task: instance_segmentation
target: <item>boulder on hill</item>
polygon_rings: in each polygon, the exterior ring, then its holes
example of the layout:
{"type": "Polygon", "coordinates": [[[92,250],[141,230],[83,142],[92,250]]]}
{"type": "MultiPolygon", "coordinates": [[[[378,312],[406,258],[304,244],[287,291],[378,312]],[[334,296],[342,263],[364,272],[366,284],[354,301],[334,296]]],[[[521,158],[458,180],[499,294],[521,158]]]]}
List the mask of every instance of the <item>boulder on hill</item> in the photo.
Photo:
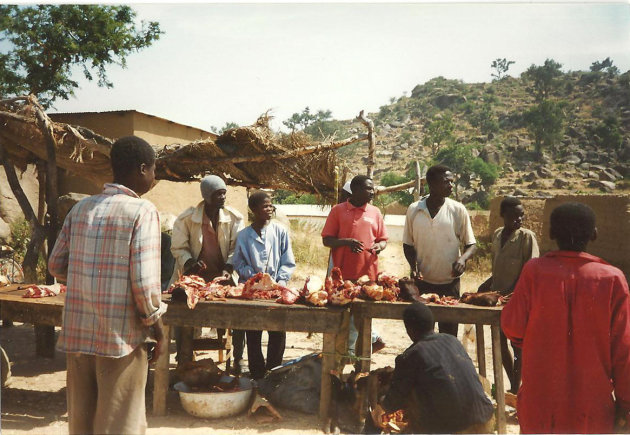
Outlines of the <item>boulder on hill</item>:
{"type": "Polygon", "coordinates": [[[538,168],[537,172],[540,177],[545,178],[552,178],[553,176],[553,172],[548,168],[543,166],[539,168],[538,168]]]}
{"type": "Polygon", "coordinates": [[[556,178],[554,181],[553,186],[558,189],[565,189],[569,187],[570,186],[570,182],[567,180],[563,178],[556,178]]]}
{"type": "Polygon", "coordinates": [[[589,182],[588,186],[598,188],[604,192],[609,193],[613,192],[615,189],[615,184],[614,182],[599,180],[593,180],[589,182]]]}
{"type": "Polygon", "coordinates": [[[484,146],[479,155],[481,159],[488,163],[499,165],[501,161],[501,156],[497,149],[494,145],[489,144],[484,146]]]}
{"type": "Polygon", "coordinates": [[[581,161],[580,157],[574,154],[573,154],[569,156],[563,161],[568,164],[575,165],[579,164],[581,161]]]}

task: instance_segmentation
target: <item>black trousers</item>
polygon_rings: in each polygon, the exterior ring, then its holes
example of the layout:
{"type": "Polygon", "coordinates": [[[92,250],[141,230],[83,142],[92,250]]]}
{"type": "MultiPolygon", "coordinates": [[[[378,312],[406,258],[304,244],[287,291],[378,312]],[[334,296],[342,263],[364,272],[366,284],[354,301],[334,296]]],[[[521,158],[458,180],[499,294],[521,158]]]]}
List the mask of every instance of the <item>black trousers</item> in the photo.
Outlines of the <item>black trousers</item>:
{"type": "Polygon", "coordinates": [[[263,355],[261,345],[262,331],[256,330],[247,330],[246,335],[249,371],[253,379],[260,379],[264,377],[266,371],[282,364],[286,341],[286,332],[268,331],[269,339],[267,349],[267,359],[266,363],[263,355]]]}
{"type": "Polygon", "coordinates": [[[232,330],[232,337],[233,359],[235,364],[239,362],[243,358],[243,354],[245,342],[245,332],[247,331],[241,330],[232,330]]]}
{"type": "MultiPolygon", "coordinates": [[[[441,296],[450,296],[459,299],[460,295],[460,278],[455,278],[451,283],[443,284],[432,284],[425,281],[416,279],[416,284],[421,294],[428,293],[435,293],[441,296]]],[[[446,333],[457,337],[458,327],[458,323],[438,322],[439,333],[446,333]]]]}

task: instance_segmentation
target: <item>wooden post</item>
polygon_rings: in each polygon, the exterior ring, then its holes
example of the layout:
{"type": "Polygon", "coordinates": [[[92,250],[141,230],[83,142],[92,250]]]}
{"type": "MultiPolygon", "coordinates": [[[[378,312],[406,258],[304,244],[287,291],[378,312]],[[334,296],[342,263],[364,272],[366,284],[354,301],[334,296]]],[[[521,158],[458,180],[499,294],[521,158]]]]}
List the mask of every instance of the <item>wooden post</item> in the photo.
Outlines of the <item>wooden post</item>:
{"type": "MultiPolygon", "coordinates": [[[[168,390],[169,380],[169,368],[170,352],[167,344],[166,350],[157,358],[154,374],[153,405],[153,414],[157,416],[162,416],[166,414],[166,398],[168,390]]],[[[170,337],[170,326],[164,323],[163,328],[163,332],[166,337],[170,337]]]]}
{"type": "Polygon", "coordinates": [[[496,324],[491,325],[492,345],[493,361],[494,381],[496,393],[497,409],[497,425],[498,433],[502,434],[506,433],[505,397],[505,391],[503,375],[502,358],[500,331],[500,326],[496,324]]]}
{"type": "Polygon", "coordinates": [[[416,195],[415,200],[417,201],[421,198],[422,194],[422,190],[423,186],[422,181],[422,177],[420,171],[420,166],[418,160],[415,161],[416,177],[416,195]]]}
{"type": "MultiPolygon", "coordinates": [[[[56,142],[51,121],[45,113],[43,108],[34,96],[29,96],[29,100],[33,105],[35,109],[35,114],[40,128],[45,139],[47,152],[46,173],[46,200],[48,223],[47,221],[48,244],[48,256],[52,251],[56,240],[58,223],[57,206],[58,191],[57,187],[56,142]]],[[[35,325],[36,343],[36,351],[39,356],[54,357],[54,327],[49,326],[35,325]]],[[[55,279],[47,270],[46,277],[46,284],[54,284],[55,279]]]]}
{"type": "Polygon", "coordinates": [[[483,324],[475,324],[476,338],[476,347],[478,367],[479,374],[484,377],[486,377],[486,363],[485,352],[484,331],[483,324]]]}
{"type": "Polygon", "coordinates": [[[367,172],[367,176],[371,178],[373,177],[373,171],[375,163],[374,154],[375,145],[374,136],[374,124],[372,120],[368,118],[364,115],[364,110],[361,110],[359,114],[356,119],[358,120],[366,126],[368,130],[368,155],[367,172]]]}
{"type": "MultiPolygon", "coordinates": [[[[354,316],[358,327],[358,336],[355,353],[360,359],[357,365],[358,367],[357,373],[369,373],[370,369],[371,361],[372,344],[371,340],[372,318],[365,316],[354,316]]],[[[367,394],[367,389],[360,389],[357,393],[357,402],[359,405],[359,421],[362,425],[366,417],[368,395],[367,394]]]]}
{"type": "Polygon", "coordinates": [[[326,433],[328,433],[330,429],[330,412],[332,388],[330,376],[331,370],[334,370],[335,360],[335,343],[337,339],[336,334],[332,333],[323,333],[322,367],[320,402],[320,407],[319,412],[321,429],[326,433]]]}

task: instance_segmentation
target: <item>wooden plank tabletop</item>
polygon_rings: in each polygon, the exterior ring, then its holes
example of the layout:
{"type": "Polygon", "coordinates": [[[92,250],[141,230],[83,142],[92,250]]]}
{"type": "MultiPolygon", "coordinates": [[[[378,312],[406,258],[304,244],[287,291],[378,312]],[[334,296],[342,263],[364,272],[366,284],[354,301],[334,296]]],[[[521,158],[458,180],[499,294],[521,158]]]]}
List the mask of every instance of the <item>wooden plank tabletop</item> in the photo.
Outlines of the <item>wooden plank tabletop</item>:
{"type": "Polygon", "coordinates": [[[336,333],[340,329],[343,316],[348,310],[343,307],[318,307],[299,304],[286,305],[266,300],[247,300],[229,299],[225,301],[200,301],[193,310],[189,309],[185,303],[170,302],[170,298],[162,298],[170,305],[164,317],[164,323],[180,326],[210,326],[220,328],[283,331],[336,333]]]}
{"type": "MultiPolygon", "coordinates": [[[[460,303],[461,304],[450,306],[430,303],[426,305],[431,309],[436,321],[443,322],[456,322],[461,323],[499,325],[502,308],[502,306],[494,307],[484,307],[460,303]]],[[[396,302],[368,301],[357,299],[351,303],[351,310],[354,315],[365,317],[387,319],[402,319],[402,315],[405,308],[411,304],[411,302],[396,302]]]]}
{"type": "Polygon", "coordinates": [[[61,326],[62,322],[63,309],[65,301],[65,294],[55,296],[39,298],[23,298],[27,284],[14,284],[0,288],[0,318],[25,323],[54,326],[61,326]]]}

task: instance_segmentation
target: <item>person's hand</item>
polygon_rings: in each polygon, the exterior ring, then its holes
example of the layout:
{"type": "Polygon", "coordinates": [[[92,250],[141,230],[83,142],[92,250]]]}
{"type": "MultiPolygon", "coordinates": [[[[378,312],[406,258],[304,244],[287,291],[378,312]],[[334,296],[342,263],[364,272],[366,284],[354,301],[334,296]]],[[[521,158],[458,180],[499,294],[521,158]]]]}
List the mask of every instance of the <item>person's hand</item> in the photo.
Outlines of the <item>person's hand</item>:
{"type": "Polygon", "coordinates": [[[377,404],[371,411],[371,416],[372,420],[376,427],[383,429],[385,426],[382,420],[382,418],[385,413],[383,409],[380,404],[377,404]]]}
{"type": "Polygon", "coordinates": [[[370,249],[370,251],[374,253],[376,255],[380,254],[383,250],[384,249],[380,242],[379,243],[375,243],[370,249]]]}
{"type": "Polygon", "coordinates": [[[454,277],[458,277],[463,274],[466,268],[466,262],[460,257],[459,259],[452,264],[452,276],[454,277]]]}
{"type": "Polygon", "coordinates": [[[206,264],[202,261],[201,260],[197,261],[191,258],[185,263],[183,273],[184,275],[197,274],[206,269],[206,264]]]}
{"type": "Polygon", "coordinates": [[[346,239],[346,245],[350,248],[353,253],[361,253],[364,249],[363,244],[360,240],[353,239],[349,238],[351,239],[346,239]]]}
{"type": "Polygon", "coordinates": [[[151,358],[149,360],[150,363],[154,363],[163,355],[168,351],[168,338],[163,333],[161,318],[154,326],[154,330],[156,342],[151,358]]]}

